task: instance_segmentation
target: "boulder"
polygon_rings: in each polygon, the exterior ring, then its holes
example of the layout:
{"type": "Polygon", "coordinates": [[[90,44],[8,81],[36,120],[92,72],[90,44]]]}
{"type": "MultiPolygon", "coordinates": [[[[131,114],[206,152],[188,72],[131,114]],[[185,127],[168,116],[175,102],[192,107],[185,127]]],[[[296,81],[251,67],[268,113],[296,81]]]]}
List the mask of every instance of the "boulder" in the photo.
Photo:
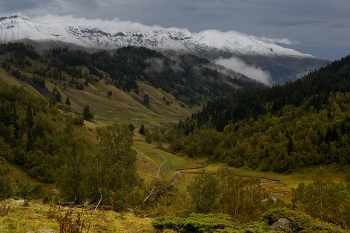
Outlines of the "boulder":
{"type": "Polygon", "coordinates": [[[278,221],[272,224],[271,229],[277,231],[281,231],[287,233],[293,232],[292,231],[290,224],[290,221],[288,219],[284,218],[280,218],[278,221]]]}

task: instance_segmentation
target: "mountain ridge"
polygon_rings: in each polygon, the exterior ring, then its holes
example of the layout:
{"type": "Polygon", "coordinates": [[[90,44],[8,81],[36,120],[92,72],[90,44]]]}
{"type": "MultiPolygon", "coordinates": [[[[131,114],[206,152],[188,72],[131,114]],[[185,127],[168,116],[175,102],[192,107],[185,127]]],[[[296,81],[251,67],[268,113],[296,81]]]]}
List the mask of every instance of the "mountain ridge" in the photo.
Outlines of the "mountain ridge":
{"type": "Polygon", "coordinates": [[[131,46],[144,47],[167,54],[171,54],[178,53],[182,54],[189,53],[212,60],[223,58],[227,59],[234,57],[239,58],[250,66],[260,67],[265,71],[270,72],[272,79],[272,84],[279,83],[283,83],[310,71],[326,65],[328,61],[317,58],[309,54],[304,54],[297,51],[279,46],[275,44],[269,44],[253,36],[249,36],[239,32],[231,31],[223,32],[212,29],[196,33],[192,33],[185,29],[169,28],[158,28],[132,31],[122,30],[116,28],[108,30],[92,26],[86,26],[82,25],[74,26],[74,21],[70,24],[57,20],[38,20],[34,21],[18,16],[0,17],[0,42],[5,42],[25,40],[30,40],[38,42],[58,41],[50,44],[55,48],[55,44],[67,43],[81,47],[90,50],[114,50],[123,47],[131,46]],[[288,61],[298,65],[289,69],[288,65],[284,64],[288,61]],[[280,67],[276,69],[284,72],[274,72],[271,66],[280,67]],[[266,58],[262,62],[261,57],[266,58]]]}

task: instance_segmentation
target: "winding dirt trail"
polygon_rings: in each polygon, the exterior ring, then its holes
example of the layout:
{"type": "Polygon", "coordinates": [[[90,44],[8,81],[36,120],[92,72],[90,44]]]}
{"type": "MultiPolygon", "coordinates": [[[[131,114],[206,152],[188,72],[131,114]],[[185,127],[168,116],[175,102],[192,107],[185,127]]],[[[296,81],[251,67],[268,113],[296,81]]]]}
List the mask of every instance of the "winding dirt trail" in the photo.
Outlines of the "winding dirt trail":
{"type": "Polygon", "coordinates": [[[162,168],[168,160],[165,158],[163,154],[159,153],[158,154],[159,156],[163,158],[163,162],[159,165],[157,173],[157,178],[160,178],[161,176],[161,170],[162,168]]]}
{"type": "Polygon", "coordinates": [[[191,168],[177,169],[175,171],[176,174],[184,173],[189,174],[201,174],[203,173],[202,169],[204,169],[209,165],[207,164],[199,163],[195,163],[199,165],[196,167],[191,168]]]}

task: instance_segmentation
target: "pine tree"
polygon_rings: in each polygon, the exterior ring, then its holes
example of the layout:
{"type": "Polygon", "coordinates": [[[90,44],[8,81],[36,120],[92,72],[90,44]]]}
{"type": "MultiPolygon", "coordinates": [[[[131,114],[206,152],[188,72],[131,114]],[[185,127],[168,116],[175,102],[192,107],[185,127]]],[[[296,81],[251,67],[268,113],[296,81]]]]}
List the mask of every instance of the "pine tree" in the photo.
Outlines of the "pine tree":
{"type": "Polygon", "coordinates": [[[139,134],[144,135],[145,131],[145,128],[143,124],[142,124],[139,130],[139,134]]]}
{"type": "Polygon", "coordinates": [[[83,110],[83,116],[84,120],[89,120],[93,119],[93,117],[91,113],[90,114],[90,109],[88,105],[86,105],[83,110]]]}
{"type": "Polygon", "coordinates": [[[70,104],[70,100],[68,96],[66,99],[66,103],[65,101],[66,105],[70,105],[68,106],[72,105],[70,104]]]}
{"type": "Polygon", "coordinates": [[[144,104],[148,105],[150,100],[149,95],[150,94],[145,94],[144,97],[144,101],[143,99],[144,104]]]}
{"type": "Polygon", "coordinates": [[[32,106],[30,102],[29,101],[26,111],[26,119],[25,117],[27,127],[31,129],[33,127],[34,123],[33,117],[32,106]]]}

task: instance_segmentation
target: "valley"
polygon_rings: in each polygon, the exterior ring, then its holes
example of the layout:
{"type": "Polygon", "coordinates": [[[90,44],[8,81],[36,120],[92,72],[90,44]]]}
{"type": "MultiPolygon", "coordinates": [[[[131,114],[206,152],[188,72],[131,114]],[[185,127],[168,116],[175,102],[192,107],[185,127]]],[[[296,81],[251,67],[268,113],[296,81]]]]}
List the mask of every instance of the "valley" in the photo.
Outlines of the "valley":
{"type": "Polygon", "coordinates": [[[345,232],[348,228],[347,212],[350,208],[350,198],[348,187],[350,168],[347,154],[349,133],[350,98],[348,94],[349,57],[337,61],[322,69],[312,72],[295,82],[269,87],[237,73],[220,70],[208,60],[192,55],[184,55],[175,59],[145,48],[127,47],[111,53],[101,52],[91,54],[80,50],[54,49],[46,51],[46,55],[37,55],[33,46],[17,43],[1,44],[0,91],[1,95],[0,114],[0,198],[0,232],[39,232],[44,229],[51,229],[57,232],[69,226],[79,232],[156,232],[160,229],[171,232],[179,232],[176,227],[184,221],[199,221],[188,225],[210,228],[212,223],[205,225],[209,218],[211,222],[222,221],[227,232],[268,232],[272,223],[285,216],[298,227],[307,230],[322,229],[326,232],[345,232]],[[68,202],[81,205],[87,203],[84,208],[64,207],[58,204],[68,202]],[[326,209],[311,208],[317,196],[326,209]],[[10,197],[21,201],[7,203],[10,197]],[[294,216],[304,216],[304,222],[294,216]],[[225,222],[228,215],[230,223],[225,222]]]}

